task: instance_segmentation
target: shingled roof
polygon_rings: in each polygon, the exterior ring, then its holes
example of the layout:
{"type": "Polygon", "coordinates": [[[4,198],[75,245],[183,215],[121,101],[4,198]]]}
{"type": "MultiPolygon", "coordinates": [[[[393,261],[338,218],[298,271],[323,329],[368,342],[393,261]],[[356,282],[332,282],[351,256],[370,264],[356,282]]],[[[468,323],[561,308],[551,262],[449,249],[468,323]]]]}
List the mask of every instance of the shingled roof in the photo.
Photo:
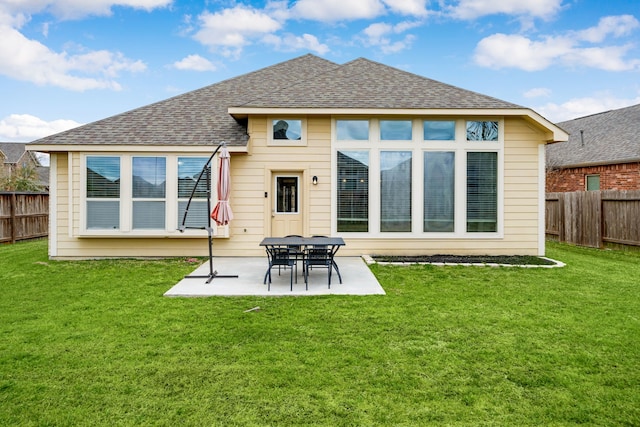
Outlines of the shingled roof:
{"type": "Polygon", "coordinates": [[[35,144],[115,144],[119,145],[136,144],[163,145],[212,145],[224,140],[230,145],[246,145],[247,140],[246,127],[227,113],[229,106],[243,103],[267,93],[280,90],[302,80],[307,80],[318,74],[337,67],[337,64],[313,55],[307,55],[230,79],[162,101],[41,139],[33,142],[35,144]]]}
{"type": "MultiPolygon", "coordinates": [[[[0,142],[0,150],[4,155],[4,163],[10,164],[14,164],[18,163],[25,153],[28,148],[25,143],[9,142],[0,142]]],[[[40,164],[35,160],[35,156],[31,153],[28,155],[33,159],[36,164],[40,164]]]]}
{"type": "Polygon", "coordinates": [[[371,109],[522,109],[523,107],[426,78],[362,58],[340,65],[309,54],[224,81],[181,95],[35,141],[39,145],[113,144],[120,145],[140,144],[159,145],[211,145],[225,140],[230,146],[243,146],[247,144],[246,124],[229,114],[229,108],[236,107],[244,108],[371,109]]]}
{"type": "Polygon", "coordinates": [[[310,80],[297,82],[284,90],[254,98],[240,107],[271,108],[310,108],[365,109],[508,109],[523,107],[497,99],[436,81],[363,58],[359,58],[321,74],[310,80]]]}
{"type": "Polygon", "coordinates": [[[569,141],[546,145],[546,162],[548,168],[563,168],[635,162],[640,162],[640,104],[632,106],[604,112],[559,123],[556,124],[569,133],[569,141]]]}

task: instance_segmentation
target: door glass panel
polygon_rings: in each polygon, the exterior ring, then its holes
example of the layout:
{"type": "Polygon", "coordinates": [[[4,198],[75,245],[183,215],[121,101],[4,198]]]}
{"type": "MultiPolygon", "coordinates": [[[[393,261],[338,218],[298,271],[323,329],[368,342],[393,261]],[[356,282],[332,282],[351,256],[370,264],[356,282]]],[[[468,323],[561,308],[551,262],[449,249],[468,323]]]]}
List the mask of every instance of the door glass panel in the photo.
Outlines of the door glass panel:
{"type": "Polygon", "coordinates": [[[298,177],[292,176],[278,176],[276,179],[276,213],[298,213],[298,177]]]}

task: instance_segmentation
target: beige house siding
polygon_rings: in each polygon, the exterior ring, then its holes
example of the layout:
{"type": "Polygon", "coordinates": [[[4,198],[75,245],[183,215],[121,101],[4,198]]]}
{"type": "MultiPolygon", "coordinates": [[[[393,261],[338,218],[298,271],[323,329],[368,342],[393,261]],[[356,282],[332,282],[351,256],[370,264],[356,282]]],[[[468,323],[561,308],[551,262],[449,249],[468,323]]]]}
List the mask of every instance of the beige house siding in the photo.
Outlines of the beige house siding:
{"type": "Polygon", "coordinates": [[[273,209],[273,190],[271,180],[271,172],[302,172],[301,188],[302,192],[301,209],[303,213],[303,235],[330,235],[331,195],[331,119],[327,116],[314,116],[307,119],[307,144],[302,146],[279,146],[269,145],[268,133],[270,118],[262,117],[249,119],[249,155],[236,154],[232,156],[231,166],[232,174],[232,198],[231,205],[234,212],[234,220],[230,226],[231,239],[216,239],[214,243],[214,253],[227,256],[264,256],[264,249],[258,245],[265,236],[271,236],[271,213],[273,209]],[[312,185],[312,176],[318,176],[318,185],[312,185]]]}
{"type": "MultiPolygon", "coordinates": [[[[306,117],[306,146],[276,146],[269,142],[270,117],[250,117],[248,131],[250,138],[247,153],[232,152],[231,161],[232,197],[231,202],[234,218],[229,227],[229,238],[214,238],[214,256],[264,256],[264,251],[258,244],[266,236],[271,236],[272,187],[271,172],[302,172],[303,235],[330,235],[332,230],[331,219],[332,211],[331,128],[332,118],[328,115],[306,117]],[[312,185],[312,176],[318,176],[318,185],[312,185]]],[[[347,244],[340,252],[341,256],[383,253],[388,254],[508,254],[539,254],[539,192],[540,188],[539,145],[543,143],[543,133],[520,118],[505,118],[504,123],[504,208],[503,236],[498,238],[425,238],[414,236],[403,238],[344,236],[347,244]]],[[[208,254],[207,238],[186,237],[178,233],[166,238],[140,238],[128,237],[110,238],[80,237],[81,171],[82,163],[81,152],[51,154],[56,157],[54,176],[56,180],[55,197],[56,213],[55,258],[114,257],[204,256],[208,254]],[[73,187],[69,188],[69,167],[71,167],[73,187]]]]}

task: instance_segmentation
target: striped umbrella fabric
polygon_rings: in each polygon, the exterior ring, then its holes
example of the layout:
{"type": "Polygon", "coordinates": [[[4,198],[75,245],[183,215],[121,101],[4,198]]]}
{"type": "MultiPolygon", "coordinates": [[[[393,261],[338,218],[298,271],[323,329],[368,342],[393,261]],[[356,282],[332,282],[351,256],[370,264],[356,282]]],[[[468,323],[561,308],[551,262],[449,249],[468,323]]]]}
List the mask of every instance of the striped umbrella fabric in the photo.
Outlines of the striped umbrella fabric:
{"type": "Polygon", "coordinates": [[[230,156],[227,148],[224,145],[220,150],[219,154],[220,162],[218,170],[218,180],[217,185],[218,201],[211,214],[211,218],[219,225],[227,225],[233,218],[233,213],[229,204],[231,179],[230,178],[230,156]]]}

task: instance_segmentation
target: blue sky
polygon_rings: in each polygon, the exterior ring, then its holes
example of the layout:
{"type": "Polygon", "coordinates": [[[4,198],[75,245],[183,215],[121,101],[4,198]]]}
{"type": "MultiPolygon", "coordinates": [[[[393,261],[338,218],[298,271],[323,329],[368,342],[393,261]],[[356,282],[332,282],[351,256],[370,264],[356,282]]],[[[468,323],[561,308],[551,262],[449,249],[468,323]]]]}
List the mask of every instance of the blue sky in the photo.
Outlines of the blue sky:
{"type": "Polygon", "coordinates": [[[163,0],[0,0],[0,141],[28,141],[139,107],[308,53],[342,64],[360,56],[443,82],[529,107],[555,122],[640,103],[640,2],[636,0],[392,0],[203,1],[163,0]]]}

